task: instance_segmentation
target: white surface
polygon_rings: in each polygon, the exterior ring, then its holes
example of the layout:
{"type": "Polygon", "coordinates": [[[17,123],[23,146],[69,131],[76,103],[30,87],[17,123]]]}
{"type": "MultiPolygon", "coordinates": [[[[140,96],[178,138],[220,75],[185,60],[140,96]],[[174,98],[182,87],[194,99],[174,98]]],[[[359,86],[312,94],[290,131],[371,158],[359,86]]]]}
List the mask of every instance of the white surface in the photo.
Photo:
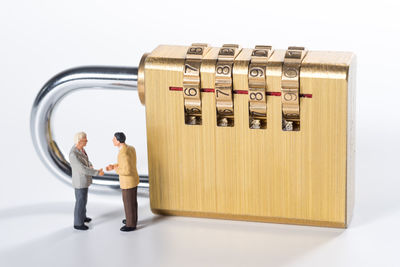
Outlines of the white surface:
{"type": "MultiPolygon", "coordinates": [[[[398,169],[400,157],[398,102],[400,91],[398,83],[400,55],[398,51],[400,28],[398,13],[400,6],[396,1],[362,2],[340,1],[278,1],[268,3],[264,1],[200,1],[185,2],[171,1],[160,2],[150,1],[48,1],[3,1],[0,8],[0,117],[1,121],[0,142],[1,185],[0,190],[0,266],[308,266],[398,266],[398,241],[400,237],[400,177],[398,169]],[[88,232],[80,232],[72,230],[72,221],[74,200],[73,190],[54,178],[38,159],[32,146],[29,131],[29,114],[35,96],[44,83],[54,75],[67,68],[83,65],[103,65],[136,66],[142,54],[150,51],[160,44],[189,44],[193,42],[207,42],[211,44],[238,43],[245,47],[252,47],[257,44],[269,44],[281,49],[291,45],[303,45],[312,50],[343,50],[355,52],[358,56],[357,101],[357,137],[356,202],[353,221],[348,230],[177,217],[158,217],[151,214],[147,197],[139,199],[139,230],[131,233],[120,233],[123,208],[120,195],[89,195],[88,214],[94,219],[88,232]]],[[[71,95],[62,103],[55,115],[55,137],[65,152],[71,147],[74,132],[83,129],[89,134],[88,152],[96,168],[115,161],[117,152],[111,143],[112,133],[121,128],[128,133],[128,142],[137,147],[140,171],[146,171],[144,107],[139,106],[136,94],[127,92],[92,94],[83,92],[71,95]],[[86,111],[78,114],[72,109],[78,104],[86,111]]]]}

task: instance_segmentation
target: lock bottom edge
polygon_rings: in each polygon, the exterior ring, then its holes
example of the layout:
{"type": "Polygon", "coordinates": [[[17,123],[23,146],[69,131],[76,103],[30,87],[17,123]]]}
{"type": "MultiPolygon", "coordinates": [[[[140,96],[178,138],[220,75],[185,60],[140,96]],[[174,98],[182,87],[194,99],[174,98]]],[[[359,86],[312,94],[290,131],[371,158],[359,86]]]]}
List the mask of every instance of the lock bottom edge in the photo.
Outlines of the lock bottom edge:
{"type": "Polygon", "coordinates": [[[247,215],[243,215],[225,214],[205,212],[187,211],[169,210],[151,208],[152,212],[155,214],[169,216],[176,216],[193,217],[215,219],[234,220],[241,221],[258,222],[271,223],[286,224],[308,226],[312,226],[334,228],[340,228],[345,229],[349,226],[346,223],[342,222],[327,221],[311,220],[290,218],[274,217],[267,217],[247,215]]]}

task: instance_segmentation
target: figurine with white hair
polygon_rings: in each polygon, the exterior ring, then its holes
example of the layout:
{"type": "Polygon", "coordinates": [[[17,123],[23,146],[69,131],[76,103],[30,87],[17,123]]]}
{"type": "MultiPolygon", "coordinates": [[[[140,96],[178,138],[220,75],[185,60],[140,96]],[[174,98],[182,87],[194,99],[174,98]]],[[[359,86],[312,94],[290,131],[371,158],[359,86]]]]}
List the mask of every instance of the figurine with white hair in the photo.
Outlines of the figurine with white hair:
{"type": "Polygon", "coordinates": [[[80,132],[75,134],[74,139],[74,145],[71,149],[69,154],[69,158],[71,166],[72,172],[72,184],[75,189],[75,196],[76,200],[74,212],[74,228],[78,230],[86,230],[89,228],[83,223],[88,222],[92,219],[86,216],[86,208],[88,193],[88,189],[92,182],[92,176],[105,175],[102,169],[97,170],[93,168],[92,164],[89,160],[88,156],[84,148],[88,142],[86,133],[80,132]]]}

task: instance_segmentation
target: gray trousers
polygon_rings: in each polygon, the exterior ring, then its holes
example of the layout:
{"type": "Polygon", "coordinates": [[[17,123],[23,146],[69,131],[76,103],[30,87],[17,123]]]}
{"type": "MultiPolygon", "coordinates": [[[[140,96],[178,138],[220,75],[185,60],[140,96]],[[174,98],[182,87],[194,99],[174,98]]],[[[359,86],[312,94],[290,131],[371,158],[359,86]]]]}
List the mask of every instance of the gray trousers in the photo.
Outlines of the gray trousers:
{"type": "Polygon", "coordinates": [[[75,200],[76,198],[74,213],[74,225],[76,226],[80,226],[84,224],[84,221],[86,217],[86,208],[88,193],[88,188],[83,188],[79,189],[75,188],[75,200]]]}

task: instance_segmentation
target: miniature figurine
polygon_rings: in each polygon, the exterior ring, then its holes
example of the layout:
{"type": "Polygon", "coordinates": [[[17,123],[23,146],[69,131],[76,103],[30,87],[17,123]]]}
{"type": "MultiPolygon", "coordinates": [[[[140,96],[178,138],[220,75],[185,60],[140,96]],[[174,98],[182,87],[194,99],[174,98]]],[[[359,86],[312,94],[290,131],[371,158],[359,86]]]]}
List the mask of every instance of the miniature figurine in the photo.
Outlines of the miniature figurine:
{"type": "Polygon", "coordinates": [[[92,176],[105,175],[102,169],[97,170],[93,169],[93,165],[89,160],[88,156],[84,148],[88,142],[86,133],[80,132],[75,134],[74,141],[75,145],[71,149],[69,155],[70,162],[72,171],[72,183],[75,190],[75,196],[76,200],[74,212],[74,228],[78,230],[86,230],[89,228],[84,223],[89,223],[92,219],[86,216],[86,208],[88,193],[88,188],[92,183],[92,176]]]}
{"type": "Polygon", "coordinates": [[[137,187],[139,183],[139,178],[136,167],[136,152],[134,147],[130,146],[125,143],[126,138],[125,134],[121,132],[114,133],[113,144],[119,148],[118,160],[118,164],[111,164],[106,167],[106,170],[109,171],[114,169],[119,176],[120,186],[122,190],[122,194],[124,207],[126,218],[127,219],[122,222],[126,224],[119,230],[126,232],[136,230],[137,220],[138,216],[137,215],[138,204],[137,203],[137,187]]]}

